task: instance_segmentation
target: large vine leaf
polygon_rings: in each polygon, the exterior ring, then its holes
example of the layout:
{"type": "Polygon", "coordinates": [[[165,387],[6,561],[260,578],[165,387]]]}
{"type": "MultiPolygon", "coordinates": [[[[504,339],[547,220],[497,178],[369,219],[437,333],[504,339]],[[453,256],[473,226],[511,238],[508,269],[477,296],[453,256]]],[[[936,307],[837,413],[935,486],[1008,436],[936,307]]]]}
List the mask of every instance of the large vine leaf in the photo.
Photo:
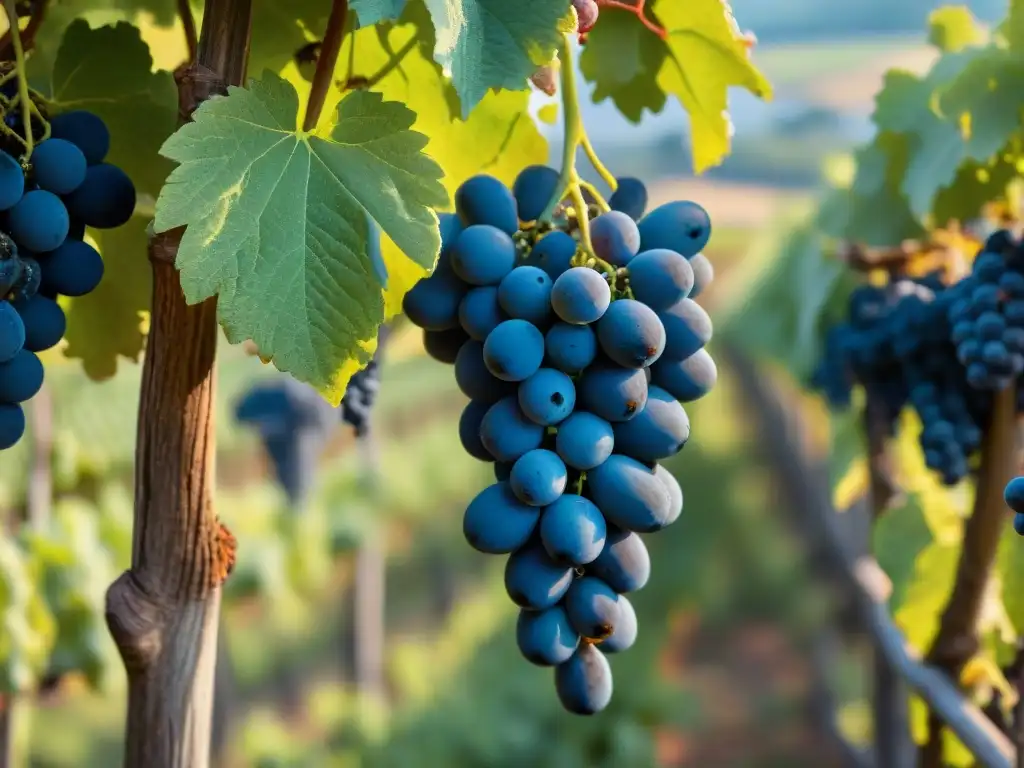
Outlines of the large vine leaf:
{"type": "MultiPolygon", "coordinates": [[[[125,22],[93,29],[81,19],[68,25],[49,80],[50,97],[54,110],[86,109],[102,117],[111,133],[111,149],[107,160],[128,172],[140,194],[155,198],[172,166],[157,154],[161,145],[175,130],[177,119],[177,94],[171,73],[152,71],[153,59],[137,28],[125,22]]],[[[150,303],[150,275],[146,254],[146,221],[136,217],[119,230],[91,233],[105,258],[105,275],[100,287],[90,295],[68,301],[67,356],[81,359],[88,376],[102,380],[116,374],[118,356],[136,361],[144,347],[143,317],[150,303]]]]}
{"type": "Polygon", "coordinates": [[[580,69],[586,79],[594,84],[593,99],[596,104],[610,98],[618,110],[632,122],[639,123],[645,110],[654,113],[661,112],[668,98],[657,84],[654,77],[663,65],[668,55],[668,46],[642,24],[634,13],[616,8],[603,8],[601,12],[600,21],[589,34],[587,42],[580,55],[580,69]]]}
{"type": "Polygon", "coordinates": [[[985,36],[984,30],[979,26],[969,7],[965,5],[951,5],[940,7],[931,13],[928,20],[929,30],[928,38],[929,42],[943,52],[954,52],[984,42],[985,36]]]}
{"type": "MultiPolygon", "coordinates": [[[[418,2],[409,4],[400,23],[361,29],[347,39],[339,57],[341,61],[355,60],[354,77],[372,79],[371,91],[381,93],[385,100],[401,102],[416,114],[413,129],[429,137],[426,151],[445,171],[444,184],[452,194],[462,181],[477,173],[489,173],[510,185],[523,166],[548,161],[548,146],[529,114],[530,93],[523,91],[489,92],[465,120],[460,115],[458,96],[440,66],[433,60],[434,32],[425,8],[418,2]]],[[[403,294],[428,271],[416,268],[386,236],[381,247],[390,277],[385,296],[387,318],[400,313],[403,294]]],[[[308,92],[309,84],[290,70],[287,74],[302,95],[308,92]]],[[[334,88],[329,95],[325,112],[344,97],[343,93],[334,88]]]]}
{"type": "Polygon", "coordinates": [[[744,88],[760,98],[771,99],[772,91],[770,84],[752,63],[749,50],[740,37],[727,0],[691,0],[685,4],[674,0],[658,0],[653,9],[667,30],[669,54],[657,76],[657,81],[662,90],[677,97],[690,115],[694,169],[699,173],[721,162],[730,150],[730,125],[727,113],[729,88],[736,86],[744,88]]]}
{"type": "Polygon", "coordinates": [[[409,108],[367,91],[354,92],[341,101],[330,134],[298,132],[299,99],[293,86],[270,71],[244,88],[230,88],[228,96],[209,100],[164,144],[161,153],[178,164],[158,198],[155,229],[159,232],[187,225],[177,257],[183,291],[191,304],[218,294],[218,315],[230,342],[252,338],[264,358],[272,359],[278,368],[320,389],[336,405],[356,364],[367,362],[384,310],[382,289],[387,277],[371,240],[378,225],[419,268],[431,268],[441,247],[435,209],[449,204],[439,165],[422,152],[427,138],[411,129],[415,116],[409,108]]]}
{"type": "Polygon", "coordinates": [[[467,117],[490,89],[523,90],[528,89],[528,79],[538,67],[550,61],[559,42],[560,24],[569,11],[571,0],[428,0],[424,0],[429,11],[436,31],[435,59],[448,71],[461,101],[463,117],[467,117]]]}
{"type": "Polygon", "coordinates": [[[728,3],[724,0],[693,0],[685,4],[671,0],[660,0],[653,5],[652,17],[667,31],[664,40],[641,23],[636,14],[619,9],[604,8],[599,22],[591,33],[580,59],[580,65],[585,78],[594,85],[593,99],[598,102],[610,98],[628,119],[638,123],[645,110],[656,113],[663,109],[668,95],[677,97],[689,114],[694,166],[698,173],[720,163],[729,152],[731,131],[728,115],[728,92],[731,87],[743,87],[760,98],[771,99],[771,87],[752,62],[747,47],[740,37],[728,3]]]}
{"type": "Polygon", "coordinates": [[[371,26],[385,20],[396,19],[401,15],[407,0],[351,0],[349,4],[350,10],[356,13],[359,23],[363,27],[371,26]]]}

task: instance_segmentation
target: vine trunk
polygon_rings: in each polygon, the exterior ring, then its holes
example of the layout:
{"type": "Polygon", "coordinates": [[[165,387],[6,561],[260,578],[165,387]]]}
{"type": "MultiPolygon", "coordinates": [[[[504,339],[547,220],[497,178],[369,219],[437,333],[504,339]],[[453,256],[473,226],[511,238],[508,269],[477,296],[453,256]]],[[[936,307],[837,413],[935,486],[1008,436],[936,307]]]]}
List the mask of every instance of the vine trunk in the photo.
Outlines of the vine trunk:
{"type": "MultiPolygon", "coordinates": [[[[215,436],[213,416],[215,385],[214,366],[218,336],[215,299],[192,307],[186,304],[174,264],[181,230],[151,239],[150,247],[153,277],[151,324],[142,377],[136,447],[134,536],[131,567],[108,589],[106,620],[124,661],[128,678],[128,706],[124,765],[128,768],[205,768],[209,763],[214,674],[216,663],[220,586],[233,563],[233,539],[215,518],[213,505],[215,436]]],[[[187,120],[202,101],[244,80],[249,44],[252,0],[207,0],[195,62],[177,72],[181,120],[187,120]]]]}

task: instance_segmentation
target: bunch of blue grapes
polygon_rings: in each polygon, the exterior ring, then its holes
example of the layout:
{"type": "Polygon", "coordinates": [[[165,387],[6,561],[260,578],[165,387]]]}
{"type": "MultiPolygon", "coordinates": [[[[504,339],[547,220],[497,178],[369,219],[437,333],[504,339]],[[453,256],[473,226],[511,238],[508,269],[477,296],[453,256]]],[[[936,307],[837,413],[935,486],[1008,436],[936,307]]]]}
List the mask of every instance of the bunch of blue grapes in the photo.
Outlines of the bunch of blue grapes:
{"type": "Polygon", "coordinates": [[[949,306],[949,319],[952,325],[951,338],[957,349],[957,356],[966,369],[968,382],[975,389],[989,391],[1004,389],[1014,383],[1024,370],[1024,253],[1008,232],[1001,230],[990,236],[974,262],[971,275],[963,281],[963,295],[949,306]]]}
{"type": "Polygon", "coordinates": [[[538,221],[557,192],[559,173],[545,166],[523,169],[511,189],[486,174],[470,178],[456,192],[456,214],[441,214],[442,251],[434,274],[418,283],[405,297],[404,312],[424,332],[424,347],[436,360],[453,365],[457,384],[470,401],[461,415],[458,434],[467,453],[494,466],[495,481],[468,505],[462,526],[469,544],[482,553],[507,555],[505,583],[509,597],[521,608],[515,635],[522,655],[533,664],[554,668],[555,689],[565,709],[589,715],[605,709],[612,696],[612,675],[607,656],[629,649],[637,638],[637,617],[627,595],[646,585],[651,564],[642,536],[668,526],[682,514],[683,494],[675,478],[659,463],[681,451],[691,432],[684,404],[705,396],[716,382],[717,367],[705,348],[713,329],[708,315],[692,298],[708,285],[712,272],[700,252],[711,235],[710,219],[695,202],[671,202],[645,214],[648,192],[638,179],[620,178],[608,211],[589,222],[594,258],[581,247],[575,211],[559,206],[551,223],[538,221]]]}
{"type": "Polygon", "coordinates": [[[991,399],[968,384],[968,373],[957,361],[957,348],[953,341],[949,310],[973,290],[970,279],[947,287],[935,274],[919,279],[900,278],[885,286],[862,285],[851,293],[847,321],[828,329],[824,353],[811,384],[823,392],[833,407],[849,407],[853,385],[861,385],[875,412],[868,416],[881,420],[888,436],[895,434],[901,412],[908,406],[916,412],[923,426],[919,441],[927,467],[935,472],[946,485],[955,485],[970,473],[971,458],[978,450],[991,399]]]}
{"type": "Polygon", "coordinates": [[[100,254],[84,240],[85,228],[115,228],[130,220],[137,200],[134,185],[122,170],[104,161],[110,147],[110,134],[100,117],[85,111],[70,111],[52,118],[50,137],[38,143],[24,165],[16,156],[0,151],[0,451],[13,447],[23,436],[26,425],[22,404],[32,398],[42,387],[44,372],[38,353],[57,345],[64,335],[67,321],[58,300],[60,296],[80,297],[93,291],[102,279],[104,268],[100,254]]]}

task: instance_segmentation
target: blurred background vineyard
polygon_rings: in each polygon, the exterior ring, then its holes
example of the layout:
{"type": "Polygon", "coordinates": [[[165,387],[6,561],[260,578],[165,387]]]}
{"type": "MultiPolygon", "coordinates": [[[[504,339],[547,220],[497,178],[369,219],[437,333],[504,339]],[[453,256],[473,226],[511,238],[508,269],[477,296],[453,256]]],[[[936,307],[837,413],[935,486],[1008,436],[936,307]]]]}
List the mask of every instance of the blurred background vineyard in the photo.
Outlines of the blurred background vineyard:
{"type": "MultiPolygon", "coordinates": [[[[561,711],[544,671],[521,662],[513,640],[514,607],[503,596],[501,564],[471,552],[461,537],[464,504],[490,479],[490,469],[464,454],[455,427],[465,401],[447,369],[424,356],[416,329],[398,324],[389,343],[372,445],[359,445],[341,424],[321,462],[314,499],[301,515],[290,511],[253,433],[234,422],[234,403],[257,379],[281,375],[226,343],[220,352],[218,401],[218,512],[239,541],[239,562],[225,592],[214,726],[218,765],[266,768],[397,766],[404,768],[609,768],[840,765],[830,741],[815,719],[821,671],[809,662],[813,638],[838,622],[832,597],[814,576],[800,532],[792,529],[761,460],[750,420],[726,366],[716,391],[689,410],[695,435],[670,467],[685,488],[686,506],[681,523],[649,540],[655,575],[636,601],[641,630],[636,650],[615,660],[617,688],[612,706],[599,717],[581,720],[561,711]]],[[[820,0],[735,0],[736,17],[759,36],[756,59],[777,92],[769,105],[737,93],[731,108],[737,133],[731,158],[701,179],[691,178],[682,110],[631,127],[610,108],[588,106],[584,116],[612,172],[642,176],[652,187],[653,203],[686,197],[707,206],[716,228],[706,253],[716,267],[716,280],[703,302],[715,319],[719,342],[781,318],[742,312],[789,232],[810,209],[826,175],[843,174],[849,148],[870,136],[873,99],[889,66],[924,72],[935,57],[922,32],[934,3],[820,0]]],[[[0,459],[0,506],[12,526],[32,519],[54,529],[49,560],[79,563],[80,573],[58,585],[40,581],[62,621],[50,670],[79,669],[19,708],[16,720],[36,767],[119,765],[125,677],[102,618],[103,590],[127,564],[131,543],[131,482],[139,367],[123,364],[113,379],[97,385],[56,353],[46,360],[49,384],[31,414],[40,445],[29,442],[0,459]]],[[[912,461],[906,469],[907,506],[879,559],[901,589],[898,623],[916,628],[935,619],[949,580],[908,587],[913,572],[954,562],[957,546],[930,533],[950,502],[912,461]]],[[[833,666],[841,729],[858,740],[869,739],[865,663],[854,645],[833,666]]],[[[790,393],[806,412],[814,445],[846,447],[832,469],[847,503],[861,492],[853,432],[832,434],[817,398],[790,393]]],[[[180,59],[180,31],[149,17],[136,18],[164,68],[180,59]]],[[[1002,14],[1003,2],[969,3],[982,20],[1002,14]]],[[[21,626],[0,628],[0,650],[16,646],[21,626]]],[[[14,570],[1,567],[7,601],[18,599],[14,570]]],[[[555,159],[558,131],[548,126],[555,159]]],[[[94,24],[118,17],[97,13],[94,24]]]]}

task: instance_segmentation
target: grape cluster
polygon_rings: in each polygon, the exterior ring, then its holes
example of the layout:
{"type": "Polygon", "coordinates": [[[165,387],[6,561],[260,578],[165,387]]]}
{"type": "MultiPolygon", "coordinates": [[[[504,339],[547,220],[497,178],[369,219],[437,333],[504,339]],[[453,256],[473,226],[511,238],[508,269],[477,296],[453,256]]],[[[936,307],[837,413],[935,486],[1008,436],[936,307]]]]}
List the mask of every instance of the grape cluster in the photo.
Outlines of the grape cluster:
{"type": "Polygon", "coordinates": [[[1003,389],[1012,384],[1024,370],[1024,253],[1007,232],[1000,231],[989,237],[983,250],[975,259],[970,277],[963,281],[963,295],[949,307],[949,320],[953,324],[951,337],[957,348],[957,356],[966,369],[968,381],[974,388],[993,391],[1003,389]]]}
{"type": "Polygon", "coordinates": [[[369,432],[371,413],[381,386],[380,362],[389,333],[388,326],[381,326],[378,333],[377,348],[373,358],[366,367],[358,371],[351,377],[340,405],[342,421],[352,426],[357,437],[361,437],[369,432]]]}
{"type": "Polygon", "coordinates": [[[459,421],[459,435],[467,453],[494,465],[495,483],[478,494],[465,511],[463,528],[469,544],[480,552],[508,555],[504,580],[509,597],[521,608],[515,636],[523,656],[536,665],[554,667],[555,688],[565,709],[578,714],[593,714],[608,706],[613,680],[606,655],[627,650],[637,637],[637,617],[626,595],[645,586],[651,563],[641,535],[665,528],[680,516],[684,499],[677,481],[659,462],[678,453],[689,439],[690,422],[682,404],[707,395],[718,375],[714,362],[704,348],[713,331],[708,314],[690,298],[711,279],[711,269],[701,268],[699,279],[692,266],[710,237],[710,218],[695,202],[672,202],[645,214],[648,193],[637,179],[620,179],[609,210],[589,223],[595,259],[579,244],[577,213],[556,208],[555,225],[537,221],[558,191],[558,172],[535,165],[521,171],[511,189],[486,174],[470,178],[456,192],[456,214],[441,214],[442,250],[435,272],[405,295],[404,312],[423,331],[425,348],[434,359],[453,365],[457,385],[470,400],[459,421]]]}
{"type": "Polygon", "coordinates": [[[56,345],[65,334],[66,318],[57,300],[60,295],[78,297],[95,290],[103,275],[104,265],[98,252],[84,240],[85,228],[115,228],[129,221],[135,207],[136,191],[129,177],[116,166],[103,162],[110,147],[110,135],[101,118],[84,110],[59,114],[50,122],[51,136],[37,144],[25,166],[13,155],[0,151],[0,451],[16,445],[26,429],[22,403],[32,398],[42,386],[44,371],[37,354],[56,345]]]}
{"type": "Polygon", "coordinates": [[[812,385],[823,392],[833,407],[848,407],[854,384],[862,386],[873,409],[871,418],[880,420],[889,436],[895,433],[899,416],[905,407],[913,408],[921,422],[920,444],[927,467],[936,472],[944,483],[951,486],[961,481],[970,471],[970,460],[980,446],[983,425],[990,407],[990,397],[970,387],[966,370],[957,363],[957,349],[953,341],[949,310],[971,291],[972,281],[966,280],[947,287],[933,275],[918,279],[900,278],[884,287],[868,285],[858,287],[850,295],[846,322],[831,327],[826,334],[824,354],[812,378],[812,385]]]}

